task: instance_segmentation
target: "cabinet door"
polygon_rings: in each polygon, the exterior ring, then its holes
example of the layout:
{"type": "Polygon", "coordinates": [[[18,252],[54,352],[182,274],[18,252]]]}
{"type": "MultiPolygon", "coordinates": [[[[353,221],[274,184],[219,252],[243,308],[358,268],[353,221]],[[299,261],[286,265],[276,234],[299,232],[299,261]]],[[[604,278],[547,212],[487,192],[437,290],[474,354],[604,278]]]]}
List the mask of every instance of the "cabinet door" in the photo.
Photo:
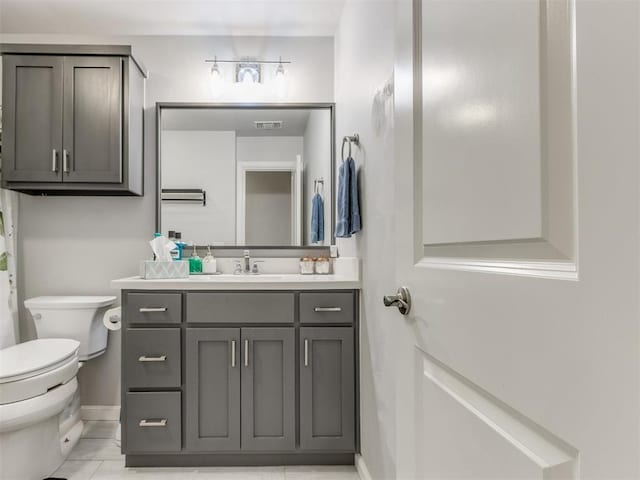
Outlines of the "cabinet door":
{"type": "Polygon", "coordinates": [[[295,339],[294,328],[242,328],[242,450],[261,451],[266,450],[283,451],[295,449],[295,339]]]}
{"type": "Polygon", "coordinates": [[[353,451],[355,447],[355,420],[354,335],[352,327],[301,327],[300,332],[300,448],[306,450],[338,450],[353,451]]]}
{"type": "Polygon", "coordinates": [[[239,355],[240,329],[232,328],[187,328],[186,333],[186,448],[191,451],[240,450],[240,370],[239,355]]]}
{"type": "Polygon", "coordinates": [[[64,123],[63,182],[121,183],[122,179],[122,122],[123,108],[122,61],[119,57],[68,56],[64,58],[64,123]]]}
{"type": "Polygon", "coordinates": [[[4,113],[3,152],[2,165],[4,180],[20,182],[56,182],[62,179],[60,159],[62,147],[63,58],[54,56],[20,55],[5,55],[3,66],[3,97],[4,113]]]}

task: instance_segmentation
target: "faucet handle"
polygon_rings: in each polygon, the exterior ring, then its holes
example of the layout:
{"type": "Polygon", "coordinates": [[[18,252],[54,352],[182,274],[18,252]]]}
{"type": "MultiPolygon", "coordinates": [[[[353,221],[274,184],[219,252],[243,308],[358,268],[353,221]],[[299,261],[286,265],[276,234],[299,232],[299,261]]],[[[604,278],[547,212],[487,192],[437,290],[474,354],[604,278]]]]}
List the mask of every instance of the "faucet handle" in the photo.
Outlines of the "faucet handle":
{"type": "Polygon", "coordinates": [[[257,260],[253,262],[253,264],[251,272],[253,274],[258,274],[260,273],[258,264],[263,263],[265,262],[261,260],[257,260]]]}
{"type": "Polygon", "coordinates": [[[242,265],[240,261],[235,261],[234,264],[234,274],[238,274],[242,273],[242,265]]]}

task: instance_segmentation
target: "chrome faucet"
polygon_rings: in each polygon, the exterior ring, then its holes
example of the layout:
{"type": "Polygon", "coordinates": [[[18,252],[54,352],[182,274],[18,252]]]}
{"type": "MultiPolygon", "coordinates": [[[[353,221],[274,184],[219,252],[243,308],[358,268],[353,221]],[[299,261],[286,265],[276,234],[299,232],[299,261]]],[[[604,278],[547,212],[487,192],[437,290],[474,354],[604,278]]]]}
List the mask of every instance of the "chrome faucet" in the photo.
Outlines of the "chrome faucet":
{"type": "Polygon", "coordinates": [[[244,273],[247,274],[251,273],[251,261],[250,252],[249,250],[245,250],[243,251],[244,261],[244,273]]]}

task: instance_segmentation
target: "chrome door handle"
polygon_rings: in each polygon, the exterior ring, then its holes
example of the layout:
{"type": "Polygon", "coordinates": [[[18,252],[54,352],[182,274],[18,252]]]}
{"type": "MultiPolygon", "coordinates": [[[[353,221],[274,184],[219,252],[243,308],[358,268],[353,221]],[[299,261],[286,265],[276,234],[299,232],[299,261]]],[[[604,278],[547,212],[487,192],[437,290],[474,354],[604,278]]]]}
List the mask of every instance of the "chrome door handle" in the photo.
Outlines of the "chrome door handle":
{"type": "Polygon", "coordinates": [[[162,312],[166,312],[167,311],[167,307],[141,307],[140,309],[139,307],[139,312],[144,313],[162,312]]]}
{"type": "Polygon", "coordinates": [[[304,342],[304,365],[306,368],[309,364],[309,354],[308,347],[309,343],[308,339],[305,339],[304,342]]]}
{"type": "Polygon", "coordinates": [[[314,310],[314,312],[320,313],[321,312],[341,312],[343,308],[339,307],[315,307],[314,310]]]}
{"type": "Polygon", "coordinates": [[[167,423],[167,419],[163,419],[146,419],[140,420],[139,425],[141,427],[166,427],[167,423]]]}
{"type": "Polygon", "coordinates": [[[236,364],[236,340],[232,340],[231,343],[231,367],[234,368],[235,368],[236,364]]]}
{"type": "Polygon", "coordinates": [[[250,341],[246,340],[244,342],[244,366],[247,367],[249,366],[249,342],[250,341]]]}
{"type": "Polygon", "coordinates": [[[56,149],[52,149],[52,172],[57,173],[58,169],[57,155],[57,151],[56,149]]]}
{"type": "Polygon", "coordinates": [[[65,149],[63,149],[63,172],[65,173],[69,173],[69,152],[65,149]]]}
{"type": "Polygon", "coordinates": [[[407,287],[400,287],[395,295],[389,295],[383,297],[383,302],[386,307],[390,307],[394,306],[398,308],[398,309],[402,315],[408,315],[411,309],[411,296],[409,291],[407,287]]]}
{"type": "Polygon", "coordinates": [[[164,355],[152,356],[143,355],[138,358],[138,361],[142,363],[159,362],[165,362],[168,356],[164,355]]]}

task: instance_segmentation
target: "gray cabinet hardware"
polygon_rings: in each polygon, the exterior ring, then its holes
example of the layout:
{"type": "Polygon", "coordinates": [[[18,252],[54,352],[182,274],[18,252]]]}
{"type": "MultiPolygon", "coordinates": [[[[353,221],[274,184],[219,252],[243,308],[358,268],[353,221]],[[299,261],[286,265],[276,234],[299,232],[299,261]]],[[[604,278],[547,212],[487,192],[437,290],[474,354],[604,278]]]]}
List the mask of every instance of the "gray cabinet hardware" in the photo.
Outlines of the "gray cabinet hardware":
{"type": "Polygon", "coordinates": [[[315,307],[314,310],[314,312],[319,312],[317,313],[324,312],[341,312],[343,308],[339,307],[315,307]]]}
{"type": "Polygon", "coordinates": [[[57,153],[56,149],[52,149],[52,172],[56,173],[58,168],[57,163],[57,153]]]}
{"type": "Polygon", "coordinates": [[[141,307],[140,309],[139,307],[139,312],[144,313],[162,312],[166,312],[167,311],[167,307],[141,307]]]}
{"type": "Polygon", "coordinates": [[[236,340],[232,340],[231,343],[231,367],[234,368],[235,368],[236,364],[236,340]]]}
{"type": "Polygon", "coordinates": [[[65,149],[63,149],[63,172],[65,173],[69,173],[69,152],[65,149]]]}
{"type": "Polygon", "coordinates": [[[247,367],[249,366],[249,341],[246,339],[245,338],[244,345],[244,366],[247,367]]]}
{"type": "Polygon", "coordinates": [[[309,354],[308,349],[309,343],[308,339],[305,339],[304,342],[304,365],[306,368],[309,364],[309,354]]]}
{"type": "Polygon", "coordinates": [[[143,355],[138,358],[138,361],[143,363],[148,362],[164,362],[168,359],[166,355],[162,355],[152,356],[143,355]]]}
{"type": "Polygon", "coordinates": [[[142,427],[166,427],[167,425],[167,420],[168,419],[165,418],[161,419],[144,419],[139,422],[139,426],[142,427]]]}

